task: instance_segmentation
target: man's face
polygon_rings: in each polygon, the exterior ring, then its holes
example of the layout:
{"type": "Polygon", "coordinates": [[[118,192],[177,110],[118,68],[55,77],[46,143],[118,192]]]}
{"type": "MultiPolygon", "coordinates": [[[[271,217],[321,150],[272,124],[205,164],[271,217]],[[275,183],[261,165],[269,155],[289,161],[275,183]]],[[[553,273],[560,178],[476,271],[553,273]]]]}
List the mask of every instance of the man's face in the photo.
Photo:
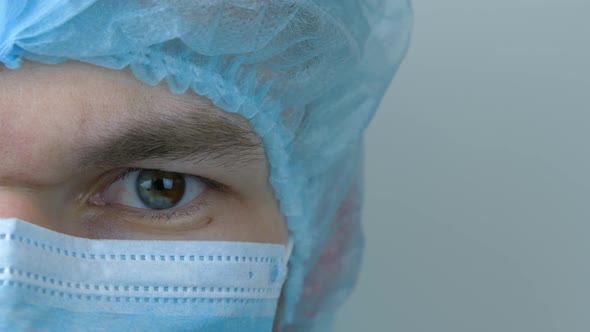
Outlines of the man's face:
{"type": "Polygon", "coordinates": [[[286,227],[268,180],[268,166],[260,140],[241,117],[221,111],[204,98],[193,94],[173,95],[165,85],[150,87],[140,82],[127,71],[114,71],[77,63],[58,65],[25,64],[19,71],[0,70],[0,213],[0,217],[16,217],[65,234],[89,238],[190,240],[216,240],[285,243],[287,239],[286,227]]]}

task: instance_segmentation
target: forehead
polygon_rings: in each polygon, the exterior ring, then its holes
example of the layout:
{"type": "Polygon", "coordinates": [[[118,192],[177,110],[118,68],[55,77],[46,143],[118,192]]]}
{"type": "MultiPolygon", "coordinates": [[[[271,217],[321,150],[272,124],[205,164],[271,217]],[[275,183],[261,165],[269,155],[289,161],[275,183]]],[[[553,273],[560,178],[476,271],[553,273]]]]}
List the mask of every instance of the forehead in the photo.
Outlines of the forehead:
{"type": "Polygon", "coordinates": [[[164,91],[161,87],[145,87],[125,71],[113,71],[76,63],[68,63],[53,66],[34,64],[28,64],[17,70],[0,70],[0,117],[4,126],[2,135],[19,133],[19,137],[25,137],[30,128],[34,128],[46,138],[62,136],[60,130],[87,130],[89,126],[114,125],[122,120],[135,117],[142,113],[154,111],[149,102],[165,96],[164,91]]]}
{"type": "MultiPolygon", "coordinates": [[[[172,96],[164,86],[150,87],[138,81],[126,70],[111,70],[79,63],[71,62],[57,65],[47,65],[28,63],[18,70],[0,70],[0,102],[2,106],[0,113],[3,119],[23,119],[33,112],[38,122],[48,122],[58,125],[52,118],[64,115],[60,120],[67,120],[64,125],[75,124],[82,127],[86,121],[115,118],[124,118],[136,116],[148,112],[161,111],[150,105],[164,99],[189,99],[189,96],[172,96]]],[[[201,98],[200,102],[206,102],[205,98],[201,98]]],[[[200,101],[194,96],[195,101],[200,101]]]]}
{"type": "Polygon", "coordinates": [[[38,177],[37,181],[42,182],[57,178],[67,162],[71,152],[86,145],[94,144],[99,139],[152,115],[172,112],[183,108],[191,112],[214,113],[221,118],[232,118],[232,122],[244,125],[241,121],[213,106],[207,99],[193,94],[175,95],[169,92],[165,85],[150,87],[140,82],[127,70],[110,70],[78,63],[68,63],[57,65],[44,65],[27,63],[19,70],[10,70],[4,69],[0,71],[0,147],[0,180],[8,181],[12,178],[38,177]],[[171,103],[178,107],[170,108],[171,103]]]}

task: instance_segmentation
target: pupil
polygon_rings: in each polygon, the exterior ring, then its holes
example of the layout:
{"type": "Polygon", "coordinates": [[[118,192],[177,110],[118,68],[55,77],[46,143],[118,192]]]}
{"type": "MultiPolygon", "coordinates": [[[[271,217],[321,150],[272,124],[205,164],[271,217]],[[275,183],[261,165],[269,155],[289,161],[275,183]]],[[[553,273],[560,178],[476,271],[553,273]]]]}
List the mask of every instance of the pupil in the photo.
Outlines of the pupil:
{"type": "Polygon", "coordinates": [[[163,182],[163,180],[161,179],[157,179],[157,180],[153,182],[155,189],[156,190],[160,191],[164,189],[163,182]]]}
{"type": "Polygon", "coordinates": [[[172,208],[180,202],[185,192],[185,183],[184,178],[181,174],[156,170],[142,170],[137,177],[136,189],[139,197],[143,204],[150,209],[165,209],[172,208]]]}

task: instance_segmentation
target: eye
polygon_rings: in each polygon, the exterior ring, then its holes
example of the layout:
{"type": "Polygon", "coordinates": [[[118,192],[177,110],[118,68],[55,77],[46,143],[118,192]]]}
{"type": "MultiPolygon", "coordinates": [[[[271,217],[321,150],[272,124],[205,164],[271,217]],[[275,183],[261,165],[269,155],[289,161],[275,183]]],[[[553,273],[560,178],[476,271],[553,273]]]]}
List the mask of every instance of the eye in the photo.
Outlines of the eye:
{"type": "Polygon", "coordinates": [[[141,201],[146,207],[154,209],[165,209],[174,207],[180,202],[184,195],[186,185],[185,178],[180,174],[154,170],[140,171],[136,178],[135,185],[135,189],[141,201]]]}
{"type": "Polygon", "coordinates": [[[159,170],[141,169],[130,169],[117,177],[111,185],[100,195],[105,204],[118,204],[140,209],[159,210],[169,209],[182,206],[194,200],[204,192],[208,187],[208,185],[195,176],[159,170]]]}

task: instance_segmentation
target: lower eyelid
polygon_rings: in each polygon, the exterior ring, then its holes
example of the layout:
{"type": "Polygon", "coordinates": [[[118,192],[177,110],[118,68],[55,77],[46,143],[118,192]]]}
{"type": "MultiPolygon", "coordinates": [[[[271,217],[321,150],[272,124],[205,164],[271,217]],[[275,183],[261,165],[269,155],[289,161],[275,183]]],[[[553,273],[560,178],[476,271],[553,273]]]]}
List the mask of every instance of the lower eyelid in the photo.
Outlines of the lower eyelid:
{"type": "Polygon", "coordinates": [[[193,216],[207,207],[207,200],[201,200],[194,203],[188,203],[184,206],[179,208],[163,210],[145,210],[134,212],[144,217],[159,218],[167,217],[165,218],[188,216],[193,216]]]}
{"type": "Polygon", "coordinates": [[[165,210],[146,210],[131,208],[119,205],[112,205],[106,208],[109,210],[104,217],[112,220],[118,223],[128,223],[143,227],[164,229],[195,229],[203,227],[211,223],[212,217],[209,207],[209,201],[206,197],[195,202],[188,203],[183,207],[165,210]]]}

